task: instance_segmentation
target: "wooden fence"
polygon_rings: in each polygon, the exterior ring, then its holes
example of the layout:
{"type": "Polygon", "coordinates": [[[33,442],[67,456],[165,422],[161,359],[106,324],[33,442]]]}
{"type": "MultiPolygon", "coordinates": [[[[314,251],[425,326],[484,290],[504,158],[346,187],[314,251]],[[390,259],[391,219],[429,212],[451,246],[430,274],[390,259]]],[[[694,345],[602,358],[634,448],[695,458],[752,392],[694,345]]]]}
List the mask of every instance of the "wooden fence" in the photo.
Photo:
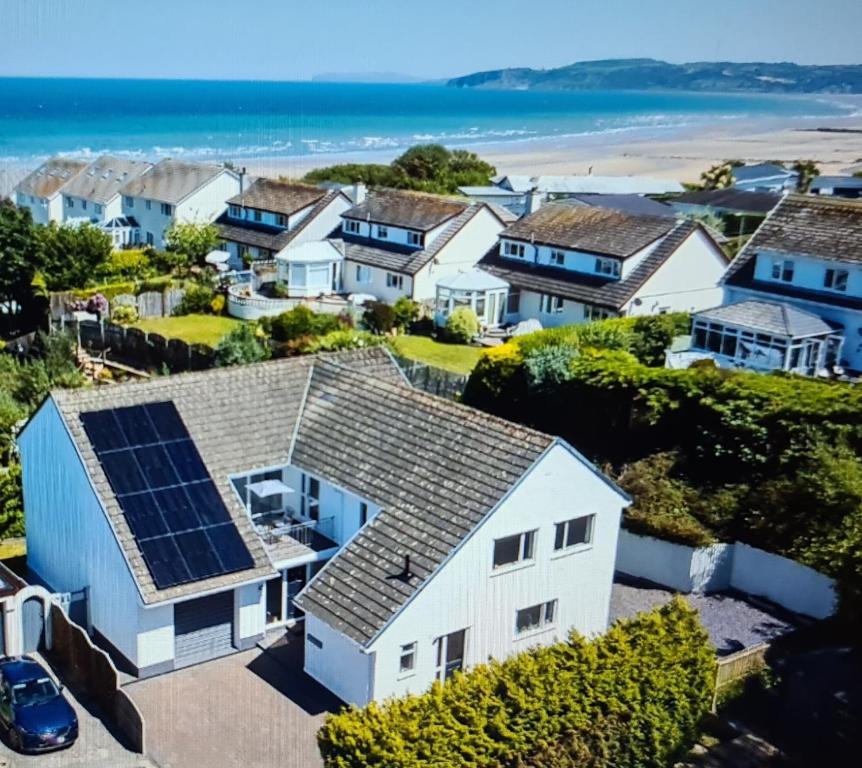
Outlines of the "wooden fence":
{"type": "Polygon", "coordinates": [[[770,648],[770,643],[762,643],[719,658],[716,671],[715,690],[713,702],[713,712],[718,697],[722,689],[735,682],[744,679],[758,672],[766,667],[766,656],[770,648]]]}

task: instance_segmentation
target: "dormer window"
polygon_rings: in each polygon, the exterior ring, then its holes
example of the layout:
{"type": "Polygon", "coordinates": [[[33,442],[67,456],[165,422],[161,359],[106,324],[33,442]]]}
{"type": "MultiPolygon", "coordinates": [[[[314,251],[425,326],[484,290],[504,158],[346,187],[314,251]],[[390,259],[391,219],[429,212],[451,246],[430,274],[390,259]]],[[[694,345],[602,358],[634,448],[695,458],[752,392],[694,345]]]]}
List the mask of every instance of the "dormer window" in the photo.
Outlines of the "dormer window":
{"type": "Polygon", "coordinates": [[[287,228],[287,217],[282,214],[276,214],[275,218],[276,222],[276,225],[283,228],[287,228]]]}
{"type": "Polygon", "coordinates": [[[163,216],[173,216],[173,205],[166,203],[161,203],[160,209],[163,216]]]}
{"type": "Polygon", "coordinates": [[[824,287],[830,290],[842,292],[846,292],[848,283],[849,273],[848,269],[837,269],[831,268],[825,270],[824,283],[824,287]]]}
{"type": "Polygon", "coordinates": [[[621,266],[619,260],[598,257],[595,261],[595,273],[617,278],[620,277],[621,266]]]}
{"type": "Polygon", "coordinates": [[[376,235],[378,239],[388,239],[388,229],[386,226],[378,225],[376,228],[376,235]]]}
{"type": "Polygon", "coordinates": [[[554,266],[565,266],[565,255],[564,251],[555,249],[550,252],[550,264],[554,266]]]}
{"type": "Polygon", "coordinates": [[[242,210],[240,206],[233,204],[229,206],[228,213],[231,218],[242,218],[242,210]]]}
{"type": "Polygon", "coordinates": [[[344,232],[350,234],[359,234],[360,230],[360,222],[356,220],[349,219],[345,219],[343,224],[344,232]]]}
{"type": "Polygon", "coordinates": [[[505,241],[503,245],[503,251],[504,255],[517,258],[525,258],[525,245],[521,243],[517,243],[508,241],[505,241]]]}
{"type": "Polygon", "coordinates": [[[262,220],[262,213],[261,211],[257,209],[253,209],[252,212],[252,217],[254,222],[261,222],[262,220]]]}
{"type": "Polygon", "coordinates": [[[772,264],[772,279],[790,283],[793,281],[794,271],[794,262],[791,260],[774,260],[772,264]]]}
{"type": "Polygon", "coordinates": [[[411,231],[407,231],[407,244],[411,246],[422,247],[422,233],[411,231]]]}

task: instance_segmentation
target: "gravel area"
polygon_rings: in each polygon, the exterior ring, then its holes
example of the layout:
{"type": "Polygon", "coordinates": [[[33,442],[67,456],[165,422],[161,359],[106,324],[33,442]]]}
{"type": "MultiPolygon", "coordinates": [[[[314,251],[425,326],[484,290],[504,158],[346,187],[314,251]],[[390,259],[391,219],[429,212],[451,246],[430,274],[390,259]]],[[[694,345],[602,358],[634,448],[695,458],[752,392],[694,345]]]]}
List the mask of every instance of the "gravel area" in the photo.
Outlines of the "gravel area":
{"type": "MultiPolygon", "coordinates": [[[[726,655],[761,643],[770,641],[796,628],[791,618],[771,612],[764,607],[754,605],[739,594],[717,593],[708,595],[700,594],[683,594],[684,599],[699,612],[701,620],[718,655],[726,655]]],[[[611,600],[610,617],[611,622],[621,618],[627,618],[669,602],[675,593],[671,590],[645,582],[623,581],[618,578],[614,583],[611,600]]]]}

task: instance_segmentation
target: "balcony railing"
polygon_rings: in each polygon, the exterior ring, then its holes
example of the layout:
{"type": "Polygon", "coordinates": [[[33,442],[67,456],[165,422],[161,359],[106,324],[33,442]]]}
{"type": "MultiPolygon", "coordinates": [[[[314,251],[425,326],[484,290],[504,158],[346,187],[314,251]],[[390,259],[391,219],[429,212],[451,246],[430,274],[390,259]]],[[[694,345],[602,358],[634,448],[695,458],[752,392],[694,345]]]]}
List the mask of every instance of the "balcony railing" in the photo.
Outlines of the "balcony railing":
{"type": "Polygon", "coordinates": [[[267,526],[258,526],[258,529],[267,545],[276,546],[286,539],[290,539],[317,552],[328,550],[339,546],[335,540],[335,533],[334,518],[330,517],[319,520],[303,522],[287,522],[281,525],[267,526]]]}

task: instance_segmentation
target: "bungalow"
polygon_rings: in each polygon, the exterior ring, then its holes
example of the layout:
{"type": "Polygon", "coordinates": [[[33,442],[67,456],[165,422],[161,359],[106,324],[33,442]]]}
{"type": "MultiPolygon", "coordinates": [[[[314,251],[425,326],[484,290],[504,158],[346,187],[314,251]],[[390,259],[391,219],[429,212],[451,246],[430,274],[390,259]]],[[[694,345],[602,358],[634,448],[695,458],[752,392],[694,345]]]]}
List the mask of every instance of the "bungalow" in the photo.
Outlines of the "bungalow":
{"type": "Polygon", "coordinates": [[[839,366],[862,372],[862,201],[807,195],[789,195],[782,200],[732,262],[723,279],[725,305],[752,299],[788,305],[819,317],[844,339],[838,358],[839,366]]]}
{"type": "Polygon", "coordinates": [[[14,188],[15,200],[18,207],[28,209],[31,213],[34,223],[45,224],[52,222],[62,222],[64,218],[62,192],[64,187],[80,174],[87,166],[87,162],[57,157],[47,161],[20,181],[14,188]]]}
{"type": "Polygon", "coordinates": [[[811,184],[810,189],[811,194],[849,198],[853,199],[862,197],[862,177],[858,176],[819,176],[815,177],[811,184]]]}
{"type": "Polygon", "coordinates": [[[564,638],[571,629],[590,635],[606,628],[620,516],[629,499],[566,442],[411,388],[385,351],[378,348],[158,378],[139,384],[51,393],[19,436],[27,526],[28,565],[36,578],[58,593],[87,589],[93,635],[131,673],[144,678],[253,646],[268,629],[304,621],[305,671],[347,702],[358,703],[421,690],[459,669],[564,638]]]}
{"type": "Polygon", "coordinates": [[[741,191],[774,192],[788,191],[797,189],[799,173],[774,163],[760,163],[735,167],[732,172],[734,181],[733,187],[741,191]]]}
{"type": "Polygon", "coordinates": [[[271,259],[289,246],[296,246],[303,243],[323,240],[339,227],[341,214],[351,207],[350,199],[342,191],[325,189],[305,184],[282,182],[266,178],[258,178],[250,187],[227,200],[227,210],[216,222],[225,243],[225,250],[231,254],[230,267],[241,270],[246,259],[271,259]]]}
{"type": "Polygon", "coordinates": [[[496,208],[486,204],[429,194],[392,190],[379,190],[366,195],[360,191],[358,204],[343,213],[340,236],[333,241],[344,255],[343,287],[346,293],[367,294],[389,303],[404,295],[421,302],[434,302],[436,283],[441,279],[470,269],[493,244],[505,226],[507,217],[496,208]]]}
{"type": "Polygon", "coordinates": [[[501,233],[499,243],[477,264],[480,269],[506,281],[510,286],[505,316],[508,323],[537,318],[546,327],[585,322],[607,317],[697,310],[715,305],[721,299],[720,279],[728,263],[721,249],[707,231],[697,223],[665,217],[637,215],[595,207],[574,206],[565,202],[548,203],[501,233]]]}
{"type": "Polygon", "coordinates": [[[125,228],[117,227],[117,220],[122,217],[122,200],[121,189],[125,184],[147,172],[153,167],[150,163],[124,159],[103,155],[88,165],[85,170],[65,185],[62,190],[64,222],[88,222],[100,225],[114,237],[115,248],[130,244],[133,224],[125,228]]]}
{"type": "Polygon", "coordinates": [[[135,221],[139,229],[135,241],[161,248],[165,247],[164,233],[173,222],[187,222],[210,223],[219,217],[226,207],[226,200],[239,192],[240,183],[238,174],[224,166],[181,162],[167,158],[122,186],[122,216],[135,221]]]}

